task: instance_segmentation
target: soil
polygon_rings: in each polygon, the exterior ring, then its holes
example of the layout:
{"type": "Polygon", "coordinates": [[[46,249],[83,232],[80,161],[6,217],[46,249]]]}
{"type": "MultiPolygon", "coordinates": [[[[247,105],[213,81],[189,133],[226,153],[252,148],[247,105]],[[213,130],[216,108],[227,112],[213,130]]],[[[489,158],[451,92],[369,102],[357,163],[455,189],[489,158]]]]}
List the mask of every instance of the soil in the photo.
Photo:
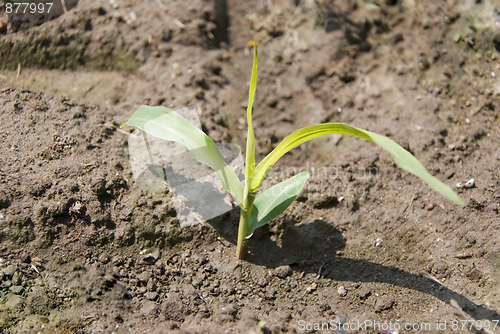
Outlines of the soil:
{"type": "Polygon", "coordinates": [[[10,20],[1,4],[0,45],[0,184],[0,332],[5,333],[183,333],[420,332],[491,332],[500,319],[500,149],[500,5],[493,0],[411,1],[212,0],[164,1],[88,0],[45,24],[29,27],[10,20]],[[322,122],[346,122],[390,137],[411,151],[431,173],[456,190],[466,204],[462,207],[447,201],[393,163],[389,155],[361,139],[332,136],[307,143],[285,156],[271,173],[269,184],[305,168],[312,174],[304,191],[287,211],[253,236],[247,261],[235,266],[238,209],[196,226],[180,228],[170,191],[142,191],[135,183],[129,161],[128,136],[132,129],[119,128],[141,104],[161,105],[174,109],[197,105],[203,130],[215,141],[244,145],[246,104],[252,60],[249,40],[259,41],[259,75],[253,122],[258,140],[257,155],[260,160],[292,130],[322,122]],[[473,186],[463,186],[473,178],[473,186]]]}

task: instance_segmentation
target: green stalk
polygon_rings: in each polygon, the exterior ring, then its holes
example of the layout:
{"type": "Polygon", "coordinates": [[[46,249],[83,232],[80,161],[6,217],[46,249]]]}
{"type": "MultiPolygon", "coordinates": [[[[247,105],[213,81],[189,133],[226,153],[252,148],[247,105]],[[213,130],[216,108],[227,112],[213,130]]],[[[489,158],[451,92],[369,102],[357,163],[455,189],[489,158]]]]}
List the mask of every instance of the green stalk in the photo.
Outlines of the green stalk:
{"type": "Polygon", "coordinates": [[[252,109],[256,90],[257,78],[257,64],[258,60],[257,49],[257,45],[254,41],[250,43],[254,48],[254,57],[249,92],[249,100],[247,110],[247,123],[248,127],[246,148],[245,171],[245,184],[243,196],[243,204],[241,207],[240,217],[238,233],[237,250],[237,257],[239,260],[243,260],[247,254],[249,223],[254,202],[258,188],[249,193],[248,189],[250,178],[255,168],[255,138],[252,120],[252,109]]]}
{"type": "Polygon", "coordinates": [[[244,202],[244,207],[241,208],[240,215],[239,227],[238,231],[237,250],[237,258],[240,260],[244,260],[247,254],[248,247],[248,243],[249,239],[247,238],[248,234],[250,217],[252,212],[253,203],[256,197],[256,193],[245,193],[244,202]]]}

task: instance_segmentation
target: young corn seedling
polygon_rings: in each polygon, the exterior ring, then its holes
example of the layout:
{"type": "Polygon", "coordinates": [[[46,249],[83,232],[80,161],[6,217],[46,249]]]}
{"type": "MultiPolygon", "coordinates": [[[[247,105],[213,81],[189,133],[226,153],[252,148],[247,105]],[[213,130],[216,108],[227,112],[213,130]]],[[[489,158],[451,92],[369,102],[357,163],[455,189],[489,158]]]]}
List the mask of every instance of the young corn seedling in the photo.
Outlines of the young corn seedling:
{"type": "Polygon", "coordinates": [[[214,142],[203,132],[177,113],[164,107],[141,106],[124,125],[134,126],[151,135],[163,139],[180,143],[188,149],[196,160],[214,169],[225,189],[230,193],[241,208],[237,242],[237,259],[245,259],[249,239],[257,228],[266,224],[278,216],[290,205],[300,192],[309,176],[307,172],[300,173],[258,194],[263,181],[271,168],[286,153],[297,146],[305,142],[318,137],[333,134],[349,135],[365,139],[374,143],[390,153],[395,162],[402,168],[420,178],[432,188],[447,198],[458,204],[463,204],[462,200],[456,195],[452,189],[428,173],[422,165],[415,157],[392,140],[384,136],[342,123],[330,123],[320,124],[299,129],[288,136],[257,165],[255,161],[255,149],[256,145],[252,117],[252,110],[257,84],[257,45],[254,44],[254,58],[249,93],[247,112],[248,129],[247,134],[244,181],[242,185],[235,171],[228,166],[214,142]]]}

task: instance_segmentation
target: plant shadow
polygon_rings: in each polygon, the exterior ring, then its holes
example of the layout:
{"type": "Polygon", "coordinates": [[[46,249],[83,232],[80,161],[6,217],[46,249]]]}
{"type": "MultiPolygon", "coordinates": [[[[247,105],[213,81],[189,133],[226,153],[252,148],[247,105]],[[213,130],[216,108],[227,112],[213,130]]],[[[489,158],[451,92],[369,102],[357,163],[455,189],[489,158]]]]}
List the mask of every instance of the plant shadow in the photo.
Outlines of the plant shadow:
{"type": "MultiPolygon", "coordinates": [[[[266,230],[267,225],[256,231],[249,246],[249,253],[247,259],[251,263],[269,268],[276,268],[283,265],[290,265],[293,271],[316,274],[337,281],[386,283],[395,286],[425,293],[455,307],[454,302],[466,313],[476,319],[488,319],[492,321],[500,318],[499,313],[482,305],[477,304],[460,294],[446,287],[431,277],[408,272],[393,266],[388,266],[375,263],[366,260],[343,257],[341,254],[346,244],[341,232],[323,220],[316,220],[307,224],[297,224],[293,221],[287,220],[282,225],[282,233],[279,238],[281,245],[271,240],[269,230],[266,230]]],[[[238,221],[226,216],[226,219],[209,222],[228,241],[235,243],[235,236],[237,232],[237,224],[227,224],[231,221],[238,221]]]]}

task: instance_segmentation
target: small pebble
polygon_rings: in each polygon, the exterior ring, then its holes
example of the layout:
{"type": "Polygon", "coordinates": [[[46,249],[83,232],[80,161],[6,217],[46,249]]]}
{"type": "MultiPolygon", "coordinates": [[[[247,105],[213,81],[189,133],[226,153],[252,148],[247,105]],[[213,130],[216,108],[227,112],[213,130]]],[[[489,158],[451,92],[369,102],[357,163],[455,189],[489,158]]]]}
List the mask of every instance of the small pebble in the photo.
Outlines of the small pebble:
{"type": "Polygon", "coordinates": [[[464,188],[473,188],[475,185],[475,181],[473,178],[469,180],[464,184],[464,188]]]}
{"type": "Polygon", "coordinates": [[[12,294],[8,294],[5,301],[4,306],[8,309],[12,309],[21,308],[23,304],[23,298],[18,295],[12,294]]]}
{"type": "Polygon", "coordinates": [[[159,250],[157,250],[153,252],[143,256],[143,261],[149,264],[153,264],[157,261],[160,256],[160,254],[159,250]]]}
{"type": "Polygon", "coordinates": [[[200,287],[202,285],[203,281],[199,279],[195,278],[193,278],[191,284],[195,287],[200,287]]]}
{"type": "Polygon", "coordinates": [[[285,278],[291,271],[291,267],[287,265],[283,266],[281,266],[276,268],[274,271],[274,275],[280,278],[285,278]]]}
{"type": "Polygon", "coordinates": [[[425,71],[425,70],[429,69],[430,65],[430,64],[426,57],[422,55],[420,55],[418,61],[418,67],[421,71],[425,71]]]}
{"type": "Polygon", "coordinates": [[[104,264],[107,264],[110,260],[110,258],[108,254],[103,253],[103,255],[102,253],[100,257],[99,255],[99,261],[104,264]]]}
{"type": "Polygon", "coordinates": [[[317,284],[316,283],[312,283],[306,290],[306,293],[310,294],[311,293],[315,291],[316,291],[317,287],[317,284]]]}
{"type": "Polygon", "coordinates": [[[257,284],[261,287],[265,287],[268,283],[266,279],[262,277],[257,281],[257,284]]]}
{"type": "Polygon", "coordinates": [[[10,289],[11,292],[18,295],[23,293],[24,288],[21,286],[15,285],[17,286],[11,286],[10,289]]]}
{"type": "Polygon", "coordinates": [[[238,310],[237,306],[234,304],[229,304],[223,307],[222,306],[221,312],[222,314],[226,314],[233,315],[233,316],[237,314],[238,310]]]}
{"type": "Polygon", "coordinates": [[[362,286],[357,292],[358,295],[361,300],[367,299],[371,294],[371,291],[369,287],[367,286],[362,286]]]}
{"type": "Polygon", "coordinates": [[[343,286],[339,286],[337,290],[338,295],[341,297],[345,297],[347,294],[347,289],[343,286]]]}
{"type": "Polygon", "coordinates": [[[150,300],[154,301],[158,299],[158,293],[154,292],[147,292],[146,294],[145,292],[145,297],[150,300]]]}
{"type": "Polygon", "coordinates": [[[17,267],[13,265],[9,265],[2,271],[5,276],[9,278],[12,278],[17,269],[17,267]]]}
{"type": "Polygon", "coordinates": [[[425,206],[425,208],[428,212],[429,211],[433,210],[437,205],[436,203],[432,202],[431,202],[429,203],[425,206]]]}
{"type": "Polygon", "coordinates": [[[227,285],[223,285],[222,284],[221,289],[224,293],[228,295],[232,295],[236,293],[236,291],[233,286],[227,285]]]}
{"type": "Polygon", "coordinates": [[[157,290],[157,286],[156,279],[152,278],[154,279],[149,279],[147,283],[147,290],[153,292],[157,290]]]}
{"type": "Polygon", "coordinates": [[[146,271],[144,272],[143,272],[137,276],[137,279],[142,282],[145,283],[147,283],[151,277],[151,273],[146,271]]]}
{"type": "Polygon", "coordinates": [[[460,182],[459,181],[456,185],[457,188],[473,188],[475,185],[475,179],[471,178],[473,179],[471,179],[464,183],[460,182]]]}
{"type": "Polygon", "coordinates": [[[389,297],[385,296],[383,296],[376,301],[375,306],[375,312],[379,313],[385,310],[387,310],[393,307],[395,303],[395,301],[389,297]]]}
{"type": "Polygon", "coordinates": [[[23,282],[23,278],[19,271],[16,271],[12,276],[11,282],[12,280],[13,285],[21,285],[23,282]]]}

